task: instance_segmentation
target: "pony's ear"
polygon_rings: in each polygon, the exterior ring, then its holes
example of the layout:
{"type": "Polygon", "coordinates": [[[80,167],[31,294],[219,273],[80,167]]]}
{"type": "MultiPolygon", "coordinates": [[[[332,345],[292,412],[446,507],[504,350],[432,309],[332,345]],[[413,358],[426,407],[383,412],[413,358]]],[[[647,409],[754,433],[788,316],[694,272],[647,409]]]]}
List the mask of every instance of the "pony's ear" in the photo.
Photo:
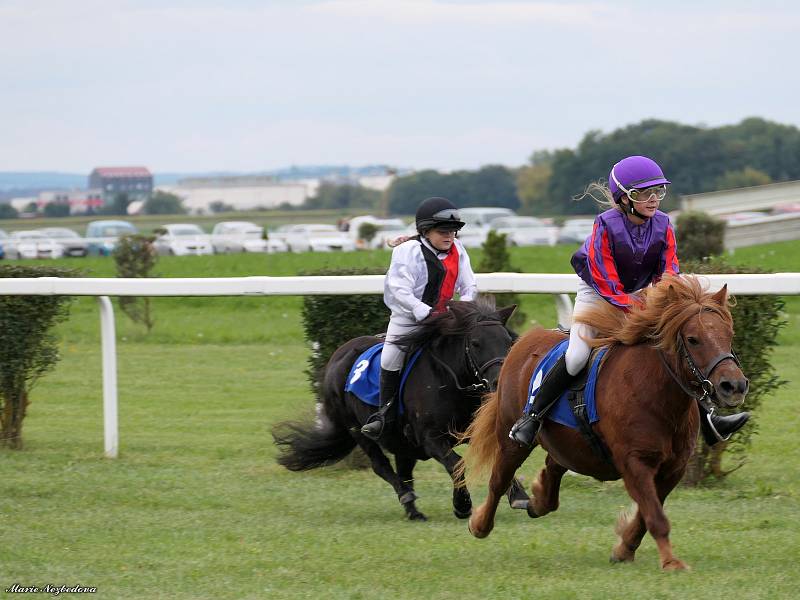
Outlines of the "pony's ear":
{"type": "Polygon", "coordinates": [[[721,307],[725,307],[727,303],[728,292],[727,289],[727,282],[719,291],[712,296],[712,300],[719,304],[721,307]]]}
{"type": "Polygon", "coordinates": [[[497,313],[502,323],[506,325],[508,320],[511,316],[517,307],[517,305],[515,304],[510,306],[497,310],[497,313]]]}
{"type": "Polygon", "coordinates": [[[670,304],[678,303],[679,299],[679,294],[672,283],[669,283],[666,292],[667,299],[670,304]]]}

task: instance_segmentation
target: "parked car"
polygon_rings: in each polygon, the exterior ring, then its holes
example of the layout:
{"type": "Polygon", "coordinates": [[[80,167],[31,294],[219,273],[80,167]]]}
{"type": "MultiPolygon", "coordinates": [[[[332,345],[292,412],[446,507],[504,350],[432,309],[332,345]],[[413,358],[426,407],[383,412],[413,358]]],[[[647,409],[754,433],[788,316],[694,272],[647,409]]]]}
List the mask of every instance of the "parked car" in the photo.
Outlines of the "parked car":
{"type": "Polygon", "coordinates": [[[250,252],[282,252],[287,250],[287,246],[283,240],[275,238],[264,239],[264,228],[250,222],[238,221],[226,221],[215,224],[211,234],[211,241],[215,253],[250,252]]]}
{"type": "Polygon", "coordinates": [[[137,234],[138,230],[132,223],[122,220],[99,220],[88,223],[85,236],[87,243],[87,251],[89,255],[94,255],[109,256],[113,251],[119,238],[124,235],[130,235],[137,234]]]}
{"type": "Polygon", "coordinates": [[[83,257],[87,255],[88,251],[88,242],[72,229],[60,227],[48,227],[39,230],[48,238],[52,239],[62,246],[64,256],[77,257],[83,257]]]}
{"type": "Polygon", "coordinates": [[[34,230],[27,231],[18,231],[12,232],[5,246],[5,257],[11,259],[17,259],[24,258],[28,259],[47,258],[61,258],[63,251],[63,247],[53,240],[46,237],[40,231],[34,230]]]}
{"type": "Polygon", "coordinates": [[[538,218],[526,216],[510,216],[497,218],[491,221],[489,227],[498,233],[506,235],[507,245],[513,246],[550,245],[555,241],[555,230],[538,218]]]}
{"type": "Polygon", "coordinates": [[[7,244],[9,237],[5,230],[0,229],[0,259],[4,258],[6,257],[5,252],[5,245],[7,244]]]}
{"type": "Polygon", "coordinates": [[[489,225],[494,219],[516,216],[516,213],[511,209],[499,207],[470,207],[461,209],[459,211],[460,216],[465,225],[459,232],[458,236],[463,245],[469,248],[482,246],[485,242],[490,228],[489,225]]]}
{"type": "Polygon", "coordinates": [[[594,219],[588,218],[577,218],[566,220],[560,230],[557,239],[558,243],[583,243],[588,236],[592,233],[594,223],[594,219]]]}
{"type": "Polygon", "coordinates": [[[297,224],[288,227],[285,240],[289,249],[294,252],[313,251],[319,252],[336,251],[355,251],[355,243],[348,233],[338,230],[334,225],[322,224],[297,224]]]}
{"type": "Polygon", "coordinates": [[[156,230],[157,236],[154,242],[154,247],[158,254],[179,256],[194,255],[210,255],[214,253],[210,237],[197,224],[168,224],[156,230]]]}

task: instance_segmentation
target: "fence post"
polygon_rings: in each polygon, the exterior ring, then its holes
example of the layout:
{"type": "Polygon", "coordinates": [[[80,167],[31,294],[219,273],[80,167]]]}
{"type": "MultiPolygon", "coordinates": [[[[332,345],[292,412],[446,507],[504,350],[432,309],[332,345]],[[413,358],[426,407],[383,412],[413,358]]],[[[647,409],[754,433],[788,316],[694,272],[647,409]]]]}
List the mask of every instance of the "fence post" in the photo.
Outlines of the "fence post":
{"type": "Polygon", "coordinates": [[[98,296],[101,316],[101,335],[103,378],[104,441],[105,447],[105,457],[110,458],[116,458],[118,454],[118,417],[116,351],[115,334],[115,326],[113,306],[108,296],[98,296]]]}

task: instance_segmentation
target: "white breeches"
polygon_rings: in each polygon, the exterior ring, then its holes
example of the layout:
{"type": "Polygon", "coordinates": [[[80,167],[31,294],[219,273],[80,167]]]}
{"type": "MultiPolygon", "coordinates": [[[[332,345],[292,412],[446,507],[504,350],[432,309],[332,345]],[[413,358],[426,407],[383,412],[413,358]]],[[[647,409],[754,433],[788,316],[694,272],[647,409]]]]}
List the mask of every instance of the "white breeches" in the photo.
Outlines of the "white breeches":
{"type": "Polygon", "coordinates": [[[580,372],[586,364],[591,353],[591,346],[584,340],[596,338],[596,329],[585,324],[574,322],[574,317],[582,311],[598,302],[604,301],[600,295],[590,286],[581,280],[579,284],[573,311],[573,323],[570,330],[569,344],[565,356],[566,367],[569,374],[574,376],[580,372]]]}
{"type": "Polygon", "coordinates": [[[393,343],[399,336],[409,334],[419,327],[418,323],[403,317],[392,317],[389,322],[381,355],[381,368],[385,370],[394,371],[399,371],[402,367],[405,357],[405,353],[402,348],[393,343]]]}

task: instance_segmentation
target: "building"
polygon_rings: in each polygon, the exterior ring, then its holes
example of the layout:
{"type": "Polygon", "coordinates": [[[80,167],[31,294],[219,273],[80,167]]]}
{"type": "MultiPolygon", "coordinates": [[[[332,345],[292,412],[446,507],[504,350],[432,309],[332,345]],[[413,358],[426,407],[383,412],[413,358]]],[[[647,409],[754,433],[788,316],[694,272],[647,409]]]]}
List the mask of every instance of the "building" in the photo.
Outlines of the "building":
{"type": "Polygon", "coordinates": [[[722,215],[745,211],[751,211],[769,209],[782,204],[800,201],[800,181],[789,181],[778,183],[688,195],[683,196],[681,200],[681,210],[704,212],[711,215],[722,215]]]}
{"type": "Polygon", "coordinates": [[[70,214],[84,214],[96,212],[104,205],[103,195],[101,189],[90,189],[88,190],[52,191],[41,191],[35,201],[39,212],[43,211],[45,206],[52,203],[61,204],[68,204],[70,208],[70,214]]]}
{"type": "Polygon", "coordinates": [[[106,203],[111,201],[119,194],[127,194],[130,200],[144,200],[153,192],[153,176],[147,168],[143,167],[98,167],[93,170],[89,176],[88,189],[93,190],[100,190],[106,203]]]}
{"type": "Polygon", "coordinates": [[[277,208],[283,205],[290,206],[301,206],[309,196],[309,187],[303,183],[281,183],[268,176],[226,176],[224,177],[199,177],[179,180],[177,186],[159,186],[158,190],[174,194],[181,198],[185,207],[192,213],[207,213],[212,211],[211,206],[215,204],[231,207],[235,210],[249,210],[277,208]]]}

